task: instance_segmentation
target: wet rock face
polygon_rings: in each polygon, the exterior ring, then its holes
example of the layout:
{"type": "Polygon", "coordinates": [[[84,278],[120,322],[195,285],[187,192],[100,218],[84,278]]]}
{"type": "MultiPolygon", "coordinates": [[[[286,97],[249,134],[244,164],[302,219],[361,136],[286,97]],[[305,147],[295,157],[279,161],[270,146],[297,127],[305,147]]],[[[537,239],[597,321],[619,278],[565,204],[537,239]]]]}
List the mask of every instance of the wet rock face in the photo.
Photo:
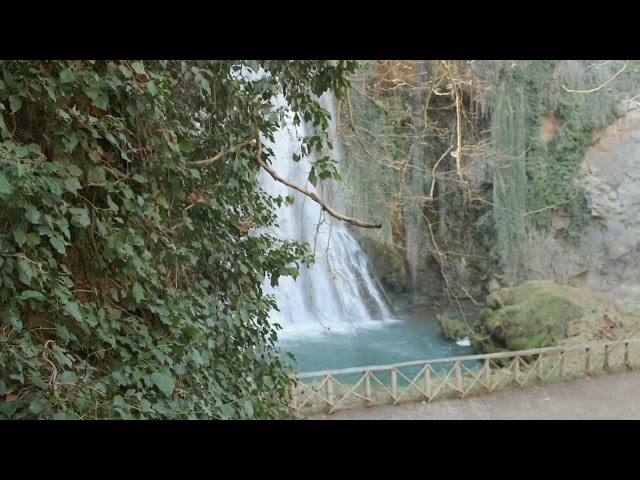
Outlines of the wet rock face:
{"type": "Polygon", "coordinates": [[[360,245],[367,254],[374,274],[377,279],[388,292],[395,294],[403,293],[408,291],[409,278],[404,259],[402,255],[392,246],[368,237],[364,237],[360,239],[360,245]]]}
{"type": "Polygon", "coordinates": [[[587,227],[583,247],[586,262],[582,270],[584,286],[611,291],[625,297],[637,290],[640,283],[640,103],[622,105],[626,114],[600,133],[600,139],[587,153],[581,165],[578,182],[587,189],[587,201],[591,211],[591,219],[587,227]]]}
{"type": "Polygon", "coordinates": [[[552,279],[558,283],[610,292],[630,306],[640,307],[640,104],[628,102],[621,107],[624,114],[607,128],[596,132],[598,140],[586,153],[581,163],[575,181],[584,188],[590,217],[586,224],[582,238],[577,244],[565,240],[563,233],[572,219],[560,208],[551,221],[552,231],[533,231],[528,246],[526,268],[519,271],[517,278],[505,278],[505,285],[513,285],[527,279],[552,279]]]}

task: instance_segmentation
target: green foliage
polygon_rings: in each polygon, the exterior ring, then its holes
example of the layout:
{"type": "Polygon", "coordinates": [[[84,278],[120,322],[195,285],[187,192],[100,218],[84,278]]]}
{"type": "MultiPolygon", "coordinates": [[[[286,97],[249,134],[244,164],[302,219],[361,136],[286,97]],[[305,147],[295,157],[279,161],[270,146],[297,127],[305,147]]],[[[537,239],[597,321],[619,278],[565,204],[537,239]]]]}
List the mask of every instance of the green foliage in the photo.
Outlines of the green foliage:
{"type": "Polygon", "coordinates": [[[522,242],[528,225],[541,229],[548,228],[555,211],[562,208],[571,216],[571,223],[564,233],[567,239],[578,241],[589,215],[583,191],[575,182],[577,169],[587,150],[594,142],[593,130],[608,126],[614,118],[617,105],[620,100],[632,97],[640,84],[636,71],[639,62],[630,62],[620,76],[614,76],[626,62],[566,61],[520,61],[500,69],[500,83],[490,97],[492,124],[492,139],[503,158],[497,159],[494,180],[494,201],[496,205],[496,224],[501,250],[505,252],[514,251],[522,242]],[[554,118],[560,127],[547,144],[540,137],[540,129],[544,118],[554,118]]]}
{"type": "MultiPolygon", "coordinates": [[[[274,298],[261,292],[265,277],[277,284],[279,275],[296,275],[298,264],[312,261],[307,246],[273,237],[264,229],[275,222],[274,205],[284,199],[272,198],[259,188],[253,142],[228,154],[221,161],[198,167],[189,163],[229,150],[256,131],[271,140],[283,117],[272,108],[271,96],[283,92],[298,121],[314,121],[320,132],[304,144],[321,151],[327,141],[328,113],[313,99],[328,89],[340,95],[356,62],[313,61],[3,61],[0,82],[0,219],[0,418],[272,418],[288,416],[288,373],[275,344],[278,328],[268,323],[268,311],[276,306],[274,298]],[[239,76],[241,66],[267,72],[258,79],[239,76]],[[248,233],[241,225],[255,227],[248,233]]],[[[272,153],[265,147],[262,157],[268,162],[272,153]]],[[[317,176],[328,175],[321,164],[317,176]]]]}

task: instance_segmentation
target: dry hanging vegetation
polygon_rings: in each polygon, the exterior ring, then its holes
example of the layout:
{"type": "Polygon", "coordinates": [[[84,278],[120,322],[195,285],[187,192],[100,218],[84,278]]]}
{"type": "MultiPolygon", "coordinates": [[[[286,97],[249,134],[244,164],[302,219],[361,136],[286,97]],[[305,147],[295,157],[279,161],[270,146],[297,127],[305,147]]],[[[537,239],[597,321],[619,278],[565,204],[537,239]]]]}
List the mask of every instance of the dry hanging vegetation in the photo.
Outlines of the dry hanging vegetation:
{"type": "Polygon", "coordinates": [[[508,285],[526,280],[530,264],[538,262],[534,233],[544,233],[559,210],[570,220],[563,232],[567,242],[578,242],[590,215],[582,188],[573,181],[586,149],[596,141],[598,129],[612,122],[619,100],[635,97],[640,78],[635,62],[551,61],[387,61],[366,62],[355,75],[349,92],[340,105],[340,131],[345,140],[346,152],[343,175],[352,189],[346,193],[352,215],[369,218],[378,212],[387,212],[381,233],[360,233],[394,246],[406,260],[416,290],[447,299],[456,306],[463,300],[480,305],[493,274],[508,285]]]}

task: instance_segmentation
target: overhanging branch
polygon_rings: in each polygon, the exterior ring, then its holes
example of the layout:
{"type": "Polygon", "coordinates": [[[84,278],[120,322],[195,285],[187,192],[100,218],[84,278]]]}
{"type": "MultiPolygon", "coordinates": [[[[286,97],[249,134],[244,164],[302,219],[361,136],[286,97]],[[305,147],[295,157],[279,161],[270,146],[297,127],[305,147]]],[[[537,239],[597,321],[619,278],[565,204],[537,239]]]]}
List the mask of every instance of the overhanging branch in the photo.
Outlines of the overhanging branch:
{"type": "Polygon", "coordinates": [[[255,136],[257,146],[255,156],[256,161],[274,180],[283,184],[301,193],[310,198],[321,206],[323,210],[336,219],[346,222],[358,227],[365,228],[381,228],[382,224],[377,224],[367,223],[344,215],[337,212],[323,201],[317,194],[287,180],[282,177],[265,163],[262,158],[262,143],[259,135],[257,132],[255,136]]]}
{"type": "Polygon", "coordinates": [[[219,153],[213,157],[206,159],[189,162],[189,165],[198,166],[207,165],[215,162],[219,160],[224,156],[230,153],[232,153],[249,144],[252,140],[252,138],[247,138],[232,147],[228,150],[219,153]]]}
{"type": "Polygon", "coordinates": [[[629,60],[627,60],[621,69],[617,72],[605,82],[599,86],[591,89],[585,90],[577,90],[569,89],[563,84],[562,86],[565,91],[572,93],[591,93],[599,90],[611,82],[623,72],[627,67],[629,63],[629,60]]]}

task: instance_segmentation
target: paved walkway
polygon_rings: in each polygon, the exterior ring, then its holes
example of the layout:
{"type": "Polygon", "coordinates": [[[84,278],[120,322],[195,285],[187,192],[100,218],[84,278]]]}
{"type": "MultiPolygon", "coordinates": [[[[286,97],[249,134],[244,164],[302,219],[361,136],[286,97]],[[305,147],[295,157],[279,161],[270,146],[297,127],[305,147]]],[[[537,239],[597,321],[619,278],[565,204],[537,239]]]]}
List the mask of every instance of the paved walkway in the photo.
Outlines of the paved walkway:
{"type": "Polygon", "coordinates": [[[456,400],[444,400],[431,403],[407,403],[394,406],[384,406],[340,411],[333,414],[313,414],[310,419],[353,420],[462,420],[541,419],[640,419],[640,371],[611,374],[565,382],[550,383],[542,386],[513,390],[456,400]]]}

